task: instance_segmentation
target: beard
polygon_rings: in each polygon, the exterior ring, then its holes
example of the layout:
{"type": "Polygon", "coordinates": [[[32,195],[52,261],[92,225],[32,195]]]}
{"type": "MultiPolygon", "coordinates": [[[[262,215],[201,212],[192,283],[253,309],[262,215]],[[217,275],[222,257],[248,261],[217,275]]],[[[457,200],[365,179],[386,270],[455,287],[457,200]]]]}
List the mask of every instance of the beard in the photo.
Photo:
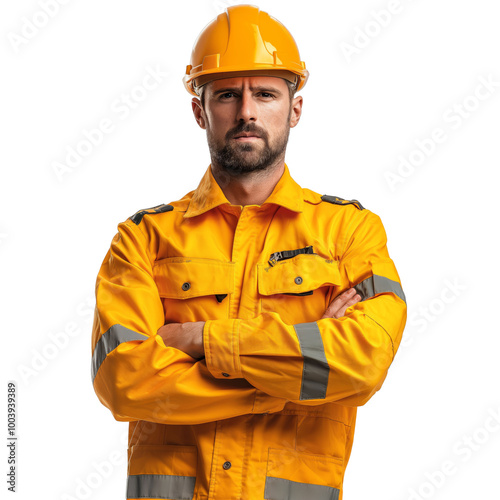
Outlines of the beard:
{"type": "Polygon", "coordinates": [[[290,129],[288,125],[278,134],[272,144],[269,143],[269,137],[266,131],[258,127],[251,123],[244,123],[226,133],[224,144],[219,144],[212,135],[209,126],[207,129],[207,139],[211,157],[213,163],[217,165],[222,171],[234,176],[239,176],[254,172],[266,170],[271,166],[275,164],[280,157],[284,156],[288,140],[290,129]],[[239,143],[231,139],[242,132],[254,132],[261,138],[254,143],[246,142],[239,143]]]}

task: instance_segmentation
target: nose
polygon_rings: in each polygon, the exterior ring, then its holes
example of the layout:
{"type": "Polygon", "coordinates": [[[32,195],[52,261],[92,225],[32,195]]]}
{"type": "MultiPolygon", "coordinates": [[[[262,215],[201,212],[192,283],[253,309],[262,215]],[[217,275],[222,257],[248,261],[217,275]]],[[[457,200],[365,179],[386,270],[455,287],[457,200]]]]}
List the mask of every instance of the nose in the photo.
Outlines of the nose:
{"type": "Polygon", "coordinates": [[[246,89],[242,93],[236,117],[238,121],[243,120],[244,122],[253,121],[257,121],[257,107],[250,90],[246,89]]]}

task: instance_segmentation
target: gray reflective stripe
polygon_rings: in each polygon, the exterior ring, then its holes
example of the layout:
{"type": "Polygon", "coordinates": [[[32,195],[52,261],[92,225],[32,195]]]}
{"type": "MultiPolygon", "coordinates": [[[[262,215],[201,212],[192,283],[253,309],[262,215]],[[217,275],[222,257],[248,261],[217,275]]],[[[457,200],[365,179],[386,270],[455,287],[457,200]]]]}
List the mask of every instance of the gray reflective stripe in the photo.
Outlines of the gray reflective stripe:
{"type": "Polygon", "coordinates": [[[139,475],[128,475],[127,491],[126,495],[127,499],[147,498],[158,499],[183,500],[191,500],[193,497],[196,478],[187,476],[164,475],[154,474],[143,474],[139,475]]]}
{"type": "Polygon", "coordinates": [[[302,483],[278,478],[266,477],[264,498],[267,500],[303,500],[307,499],[312,500],[338,500],[340,492],[340,490],[336,488],[321,485],[302,483]]]}
{"type": "Polygon", "coordinates": [[[320,331],[316,322],[310,322],[293,325],[299,341],[302,355],[304,359],[300,400],[317,399],[324,399],[326,396],[329,374],[329,366],[325,355],[323,343],[320,331]]]}
{"type": "Polygon", "coordinates": [[[147,340],[147,335],[140,334],[121,325],[116,324],[111,327],[102,335],[97,343],[93,354],[91,372],[92,370],[92,380],[93,382],[100,366],[108,354],[120,344],[124,342],[135,340],[147,340]]]}
{"type": "Polygon", "coordinates": [[[363,300],[365,300],[379,293],[390,292],[394,293],[406,303],[406,299],[400,283],[382,276],[374,275],[358,284],[354,287],[363,300]]]}

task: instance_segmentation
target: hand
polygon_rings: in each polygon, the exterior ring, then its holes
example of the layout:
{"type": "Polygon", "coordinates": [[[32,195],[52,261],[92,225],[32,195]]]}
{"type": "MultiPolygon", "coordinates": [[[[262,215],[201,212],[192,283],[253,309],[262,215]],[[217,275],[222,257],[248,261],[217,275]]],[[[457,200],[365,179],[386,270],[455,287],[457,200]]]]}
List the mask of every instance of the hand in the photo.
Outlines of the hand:
{"type": "Polygon", "coordinates": [[[204,357],[203,333],[204,321],[200,321],[196,322],[176,323],[166,324],[159,328],[157,334],[161,336],[166,346],[173,347],[182,351],[195,359],[200,359],[204,357]]]}
{"type": "Polygon", "coordinates": [[[344,316],[346,310],[349,306],[353,305],[361,300],[361,296],[357,294],[355,288],[351,288],[338,296],[330,303],[321,319],[328,318],[334,318],[338,319],[344,316]]]}

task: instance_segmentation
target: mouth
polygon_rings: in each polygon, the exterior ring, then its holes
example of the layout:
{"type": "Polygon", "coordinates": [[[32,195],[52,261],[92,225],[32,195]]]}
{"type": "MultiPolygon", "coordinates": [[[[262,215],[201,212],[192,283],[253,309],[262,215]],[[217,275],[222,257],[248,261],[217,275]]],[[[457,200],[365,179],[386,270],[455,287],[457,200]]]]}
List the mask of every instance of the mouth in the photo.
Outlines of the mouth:
{"type": "Polygon", "coordinates": [[[234,140],[239,141],[245,142],[248,141],[253,141],[259,139],[260,139],[260,137],[255,135],[239,135],[241,136],[237,136],[233,137],[234,140]]]}

